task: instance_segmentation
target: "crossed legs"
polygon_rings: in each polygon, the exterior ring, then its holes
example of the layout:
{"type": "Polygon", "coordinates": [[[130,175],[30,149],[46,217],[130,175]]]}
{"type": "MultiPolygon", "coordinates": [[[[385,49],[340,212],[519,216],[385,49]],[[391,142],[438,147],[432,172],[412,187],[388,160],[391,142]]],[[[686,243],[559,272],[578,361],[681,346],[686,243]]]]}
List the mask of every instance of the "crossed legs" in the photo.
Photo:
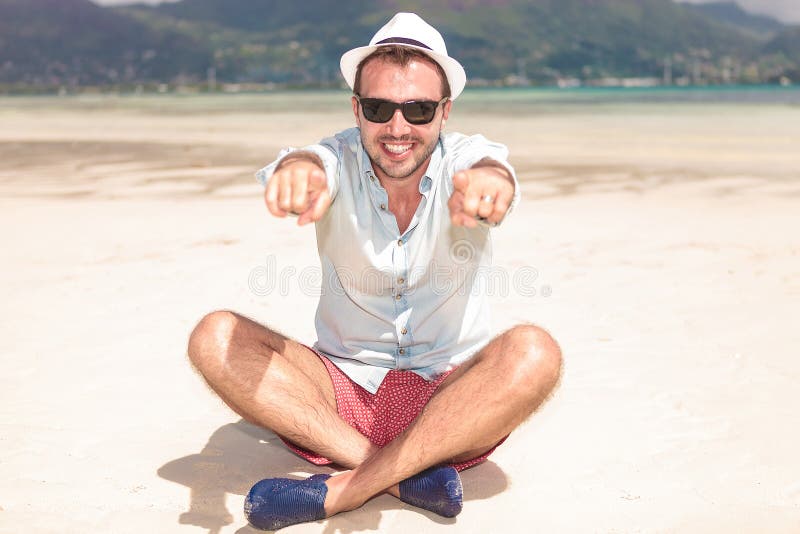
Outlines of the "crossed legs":
{"type": "Polygon", "coordinates": [[[561,370],[561,355],[558,345],[545,331],[530,325],[517,326],[498,336],[477,355],[448,376],[415,421],[396,439],[382,448],[377,447],[338,416],[332,383],[324,365],[314,353],[304,346],[248,319],[230,312],[215,312],[205,316],[192,333],[189,344],[189,358],[214,391],[236,412],[246,420],[269,429],[309,450],[314,451],[351,470],[327,480],[326,512],[328,516],[358,507],[384,490],[398,497],[398,483],[432,466],[449,461],[465,461],[486,452],[521,423],[545,401],[558,383],[561,370]]]}

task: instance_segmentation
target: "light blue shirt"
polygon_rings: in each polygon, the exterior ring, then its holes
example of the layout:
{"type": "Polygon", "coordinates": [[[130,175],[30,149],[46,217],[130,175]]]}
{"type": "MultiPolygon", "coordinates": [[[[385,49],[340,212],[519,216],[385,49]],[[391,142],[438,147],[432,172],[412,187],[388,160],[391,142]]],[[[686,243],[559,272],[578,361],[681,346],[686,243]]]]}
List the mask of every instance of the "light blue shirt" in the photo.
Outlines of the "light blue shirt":
{"type": "MultiPolygon", "coordinates": [[[[519,201],[519,187],[513,169],[507,164],[508,149],[479,135],[442,134],[418,189],[423,197],[406,231],[400,232],[394,215],[388,209],[388,195],[373,172],[372,164],[362,145],[358,128],[351,128],[303,149],[316,153],[323,161],[333,202],[321,220],[316,223],[317,242],[323,278],[315,322],[318,339],[314,346],[359,385],[374,394],[391,369],[411,370],[428,381],[468,360],[491,339],[487,288],[492,275],[490,229],[484,226],[472,229],[452,225],[447,203],[453,191],[452,175],[487,157],[504,164],[515,178],[515,194],[512,207],[519,201]]],[[[279,160],[294,149],[284,149],[277,160],[257,173],[258,180],[265,185],[279,160]]]]}

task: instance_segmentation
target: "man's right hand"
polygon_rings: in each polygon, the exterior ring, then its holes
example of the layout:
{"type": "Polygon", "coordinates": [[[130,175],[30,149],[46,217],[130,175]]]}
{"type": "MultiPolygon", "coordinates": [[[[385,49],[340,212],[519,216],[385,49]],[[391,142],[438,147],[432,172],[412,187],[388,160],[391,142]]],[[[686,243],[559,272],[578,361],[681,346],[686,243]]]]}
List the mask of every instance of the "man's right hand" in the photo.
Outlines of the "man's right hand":
{"type": "Polygon", "coordinates": [[[284,217],[288,214],[298,215],[298,226],[318,221],[324,214],[332,202],[328,189],[326,175],[320,165],[313,161],[313,157],[307,157],[300,155],[290,154],[280,163],[268,183],[265,193],[265,199],[267,207],[270,213],[278,217],[284,217]]]}

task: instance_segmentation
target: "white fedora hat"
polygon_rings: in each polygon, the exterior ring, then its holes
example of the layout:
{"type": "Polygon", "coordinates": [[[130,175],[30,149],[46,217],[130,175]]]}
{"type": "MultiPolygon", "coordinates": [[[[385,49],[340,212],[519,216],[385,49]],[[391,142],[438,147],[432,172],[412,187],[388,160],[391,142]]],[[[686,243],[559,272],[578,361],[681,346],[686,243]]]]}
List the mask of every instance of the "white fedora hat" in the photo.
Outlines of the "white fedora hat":
{"type": "Polygon", "coordinates": [[[457,98],[463,90],[466,83],[466,72],[459,62],[448,56],[444,40],[439,32],[420,17],[413,13],[398,13],[374,35],[368,46],[355,48],[342,55],[340,62],[340,68],[345,80],[352,90],[354,85],[357,68],[361,61],[382,46],[399,45],[419,50],[429,56],[441,66],[445,73],[451,89],[451,100],[457,98]]]}

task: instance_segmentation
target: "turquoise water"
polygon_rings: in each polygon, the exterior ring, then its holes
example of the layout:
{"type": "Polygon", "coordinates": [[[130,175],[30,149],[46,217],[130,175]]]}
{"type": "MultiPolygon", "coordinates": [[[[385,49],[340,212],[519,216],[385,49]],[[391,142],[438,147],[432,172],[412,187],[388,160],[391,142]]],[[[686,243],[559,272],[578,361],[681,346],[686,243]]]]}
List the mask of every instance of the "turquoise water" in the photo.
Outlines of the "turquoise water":
{"type": "MultiPolygon", "coordinates": [[[[775,86],[728,86],[712,87],[602,88],[468,88],[457,102],[459,110],[477,113],[515,114],[591,106],[624,106],[672,104],[709,106],[713,105],[800,106],[800,86],[781,87],[775,86]]],[[[237,112],[253,113],[266,112],[335,112],[349,108],[350,92],[338,90],[300,90],[256,93],[221,94],[120,94],[45,96],[0,96],[0,109],[42,109],[128,110],[171,114],[237,112]]]]}
{"type": "Polygon", "coordinates": [[[485,99],[498,102],[585,103],[684,103],[762,103],[800,105],[800,86],[725,86],[721,87],[663,87],[641,88],[594,88],[586,87],[565,89],[553,88],[513,88],[491,89],[468,89],[464,94],[464,99],[476,102],[485,99]]]}

